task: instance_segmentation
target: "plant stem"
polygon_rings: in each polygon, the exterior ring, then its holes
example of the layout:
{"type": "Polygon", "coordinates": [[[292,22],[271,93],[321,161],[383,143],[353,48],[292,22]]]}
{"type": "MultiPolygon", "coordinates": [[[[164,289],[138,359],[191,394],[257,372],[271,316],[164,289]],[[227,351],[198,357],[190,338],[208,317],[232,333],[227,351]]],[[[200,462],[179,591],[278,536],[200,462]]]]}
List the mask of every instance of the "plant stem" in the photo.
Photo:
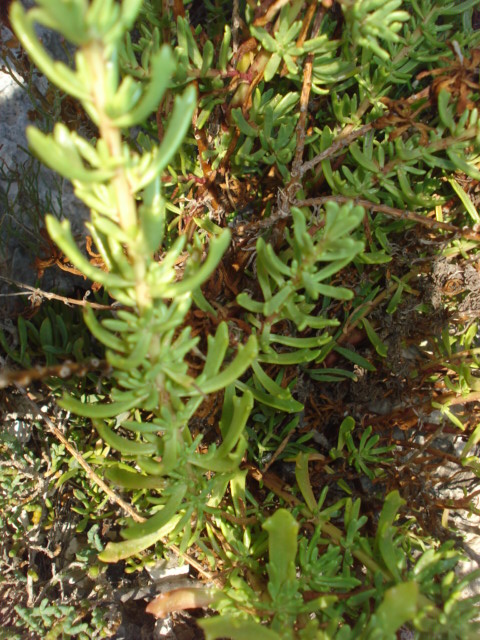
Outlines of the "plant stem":
{"type": "MultiPolygon", "coordinates": [[[[106,144],[112,160],[119,163],[112,181],[112,190],[115,195],[119,225],[130,237],[138,226],[136,201],[121,158],[124,156],[121,132],[112,122],[106,112],[106,90],[107,58],[105,54],[105,48],[100,42],[92,41],[83,50],[92,78],[92,101],[97,113],[99,132],[106,144]]],[[[146,266],[145,257],[135,249],[133,241],[128,247],[128,253],[133,265],[135,276],[136,300],[139,310],[149,307],[151,303],[151,297],[146,281],[146,266]]]]}

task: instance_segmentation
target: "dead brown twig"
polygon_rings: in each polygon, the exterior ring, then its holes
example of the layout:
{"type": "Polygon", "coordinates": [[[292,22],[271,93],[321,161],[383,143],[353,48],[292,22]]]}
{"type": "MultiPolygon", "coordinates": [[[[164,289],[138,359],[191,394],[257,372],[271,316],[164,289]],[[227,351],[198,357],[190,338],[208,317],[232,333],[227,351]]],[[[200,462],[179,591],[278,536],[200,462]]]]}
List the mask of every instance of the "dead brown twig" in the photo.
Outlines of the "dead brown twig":
{"type": "Polygon", "coordinates": [[[63,296],[49,292],[43,290],[0,275],[0,279],[19,288],[24,289],[31,292],[33,301],[35,298],[60,301],[67,305],[73,305],[86,307],[87,306],[96,309],[110,310],[116,308],[112,305],[105,305],[98,303],[90,302],[85,299],[80,300],[63,296]]]}
{"type": "MultiPolygon", "coordinates": [[[[385,214],[397,218],[408,220],[435,230],[442,230],[450,232],[457,236],[462,237],[480,242],[480,233],[468,228],[461,229],[454,225],[429,218],[408,210],[395,208],[387,205],[377,204],[365,199],[357,198],[353,198],[354,204],[362,206],[371,211],[385,214]]],[[[332,195],[334,196],[323,196],[294,201],[292,204],[299,207],[304,206],[321,206],[331,201],[341,203],[351,202],[352,198],[344,196],[332,195]]],[[[333,145],[327,151],[332,149],[333,145]]]]}
{"type": "MultiPolygon", "coordinates": [[[[302,161],[305,144],[306,128],[308,109],[308,103],[311,90],[312,80],[313,54],[310,53],[307,57],[304,65],[302,90],[300,100],[300,113],[296,128],[296,138],[297,142],[295,156],[292,167],[291,182],[297,181],[301,174],[302,161]]],[[[306,35],[306,30],[312,19],[316,9],[316,3],[312,3],[307,10],[307,15],[304,21],[305,28],[302,31],[297,42],[297,46],[301,46],[306,35]]],[[[312,31],[312,38],[317,36],[324,15],[324,11],[322,8],[317,14],[312,31]]]]}
{"type": "MultiPolygon", "coordinates": [[[[17,388],[24,397],[27,403],[30,407],[34,416],[41,419],[45,424],[48,430],[64,445],[67,450],[75,459],[84,470],[92,482],[96,484],[109,497],[110,501],[116,504],[136,522],[141,523],[146,521],[146,518],[142,516],[130,505],[117,495],[91,467],[77,450],[69,441],[58,427],[54,423],[49,416],[42,412],[36,403],[32,401],[25,390],[18,384],[17,388]]],[[[176,555],[182,558],[191,566],[199,572],[204,578],[217,584],[217,586],[223,586],[218,578],[210,572],[205,570],[199,562],[187,554],[181,552],[177,546],[164,540],[164,544],[170,548],[176,555]]]]}
{"type": "Polygon", "coordinates": [[[64,445],[67,450],[75,459],[84,470],[89,478],[102,489],[112,502],[117,504],[120,508],[137,522],[144,522],[145,518],[143,517],[111,489],[96,473],[77,450],[69,441],[58,427],[54,423],[47,414],[41,411],[37,404],[31,400],[26,391],[20,385],[16,385],[18,390],[24,397],[27,403],[30,407],[34,416],[41,419],[45,424],[48,430],[64,445]]]}
{"type": "MultiPolygon", "coordinates": [[[[397,282],[392,280],[387,287],[372,300],[359,306],[355,309],[353,314],[354,320],[350,321],[351,315],[347,320],[340,336],[335,342],[338,346],[347,341],[353,329],[357,327],[363,319],[367,316],[385,299],[393,295],[393,294],[399,285],[397,282]],[[359,312],[363,305],[364,308],[360,314],[359,312]]],[[[406,284],[410,280],[418,274],[418,269],[414,268],[402,278],[402,283],[406,284]]]]}
{"type": "Polygon", "coordinates": [[[261,473],[265,474],[272,465],[283,451],[287,445],[294,433],[296,427],[295,427],[289,431],[280,444],[268,462],[264,466],[261,473]]]}
{"type": "Polygon", "coordinates": [[[254,22],[254,26],[263,26],[269,23],[274,17],[281,9],[285,5],[291,0],[276,0],[266,11],[262,16],[256,18],[254,22]]]}
{"type": "Polygon", "coordinates": [[[328,148],[318,154],[309,161],[305,162],[299,169],[299,178],[308,171],[312,169],[318,164],[324,160],[333,156],[349,145],[352,142],[358,138],[363,136],[374,127],[374,121],[372,121],[355,130],[351,131],[346,134],[343,131],[328,148]]]}

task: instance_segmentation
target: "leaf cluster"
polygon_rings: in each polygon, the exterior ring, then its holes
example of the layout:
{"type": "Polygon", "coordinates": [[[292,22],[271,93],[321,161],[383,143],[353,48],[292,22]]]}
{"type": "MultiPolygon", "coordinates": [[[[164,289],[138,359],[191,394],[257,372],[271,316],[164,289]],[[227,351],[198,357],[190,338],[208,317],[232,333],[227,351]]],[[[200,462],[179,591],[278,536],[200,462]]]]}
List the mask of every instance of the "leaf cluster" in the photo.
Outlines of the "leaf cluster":
{"type": "MultiPolygon", "coordinates": [[[[374,318],[367,317],[385,285],[379,266],[391,262],[396,237],[415,222],[445,231],[453,226],[425,215],[431,207],[441,219],[442,206],[459,188],[454,175],[479,181],[480,134],[473,67],[462,63],[480,39],[472,26],[473,1],[417,0],[342,0],[338,2],[235,3],[233,26],[217,20],[222,3],[204,2],[204,11],[218,23],[195,24],[182,1],[171,7],[154,0],[39,0],[31,11],[14,3],[11,16],[17,36],[41,72],[64,93],[79,101],[98,133],[90,140],[59,121],[50,132],[29,127],[27,137],[34,154],[73,185],[77,196],[92,212],[87,228],[97,251],[95,263],[80,249],[67,220],[45,219],[49,235],[76,269],[103,288],[115,306],[107,313],[85,304],[84,321],[96,346],[100,344],[111,371],[110,383],[68,390],[57,403],[61,408],[91,422],[102,444],[91,458],[107,480],[130,496],[142,515],[120,519],[122,539],[108,543],[97,558],[104,563],[126,560],[141,569],[150,556],[171,546],[181,555],[192,551],[217,574],[215,588],[181,594],[185,601],[210,606],[221,614],[201,623],[208,637],[309,639],[393,638],[407,625],[421,637],[475,637],[474,600],[458,600],[463,584],[452,573],[458,557],[449,544],[423,550],[399,516],[406,503],[397,492],[380,485],[378,521],[367,518],[346,479],[336,479],[342,498],[327,503],[327,485],[317,498],[308,463],[322,461],[328,475],[339,460],[370,482],[381,482],[392,451],[369,426],[357,438],[353,416],[339,422],[337,443],[325,458],[301,433],[308,399],[298,391],[305,376],[322,383],[355,378],[376,366],[343,342],[348,330],[358,325],[380,359],[389,355],[374,318]],[[254,466],[280,431],[283,439],[270,454],[295,466],[294,488],[287,492],[279,480],[254,466]],[[53,59],[35,34],[36,23],[55,30],[75,46],[74,65],[53,59]],[[202,406],[213,407],[213,397],[220,407],[197,429],[202,406]],[[327,364],[339,356],[347,362],[343,371],[327,364]],[[440,60],[444,66],[448,81],[433,66],[440,60]],[[214,289],[221,273],[226,290],[214,289]],[[194,322],[205,319],[203,333],[194,322]]],[[[38,344],[54,360],[65,351],[81,359],[90,342],[72,338],[62,321],[48,315],[40,325],[19,321],[20,354],[1,341],[12,358],[30,365],[27,344],[38,344]]],[[[107,503],[83,486],[76,489],[77,510],[86,529],[107,503]]],[[[411,273],[392,276],[387,315],[400,309],[411,273]]],[[[44,609],[26,614],[29,624],[61,616],[68,634],[75,629],[70,610],[56,610],[44,609]]],[[[473,365],[456,367],[452,392],[474,388],[473,365]]],[[[472,329],[456,347],[472,351],[472,329]]],[[[447,334],[438,348],[453,357],[447,334]]],[[[61,476],[60,485],[76,475],[74,467],[61,476]]],[[[440,410],[454,422],[454,416],[443,403],[440,410]]],[[[473,435],[465,450],[465,456],[479,437],[473,435]]]]}

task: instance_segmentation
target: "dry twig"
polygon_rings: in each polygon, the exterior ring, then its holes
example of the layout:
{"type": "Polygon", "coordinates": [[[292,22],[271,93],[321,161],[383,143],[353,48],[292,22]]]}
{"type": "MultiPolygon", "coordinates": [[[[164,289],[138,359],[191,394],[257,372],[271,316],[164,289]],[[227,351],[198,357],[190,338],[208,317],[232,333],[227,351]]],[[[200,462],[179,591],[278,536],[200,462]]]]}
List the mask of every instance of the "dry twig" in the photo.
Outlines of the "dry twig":
{"type": "MultiPolygon", "coordinates": [[[[294,201],[292,204],[299,207],[304,206],[321,206],[331,201],[339,203],[346,203],[353,200],[356,205],[362,206],[368,210],[375,212],[382,213],[393,217],[411,221],[435,230],[442,230],[450,232],[457,236],[477,241],[480,241],[480,233],[468,228],[461,229],[454,225],[429,218],[408,210],[395,208],[387,205],[376,204],[366,199],[346,197],[347,196],[332,195],[334,196],[323,196],[294,201]]],[[[333,145],[327,151],[332,149],[333,145]]]]}
{"type": "MultiPolygon", "coordinates": [[[[303,154],[305,145],[306,128],[308,109],[308,104],[311,90],[312,80],[313,55],[311,52],[307,57],[304,65],[302,90],[300,100],[300,113],[296,128],[296,150],[291,173],[291,182],[298,180],[301,174],[303,154]]],[[[297,41],[297,46],[301,46],[306,35],[306,27],[308,27],[316,9],[316,3],[312,3],[307,10],[307,15],[304,22],[304,28],[297,41]]],[[[317,36],[324,14],[323,8],[317,14],[313,28],[311,37],[313,38],[317,36]]]]}
{"type": "Polygon", "coordinates": [[[25,390],[20,385],[16,385],[18,389],[25,399],[32,411],[34,418],[40,418],[45,424],[48,430],[64,445],[67,450],[77,461],[84,470],[89,478],[102,489],[109,498],[111,502],[116,503],[120,508],[137,522],[145,522],[144,518],[109,487],[104,481],[91,467],[77,450],[69,441],[58,427],[53,422],[48,415],[40,409],[36,403],[32,401],[25,390]]]}
{"type": "Polygon", "coordinates": [[[0,279],[10,284],[25,290],[31,292],[33,300],[37,299],[58,300],[67,305],[85,306],[89,306],[94,309],[99,309],[110,310],[114,308],[114,305],[105,305],[98,303],[90,302],[85,299],[80,300],[59,295],[54,293],[48,292],[32,286],[18,282],[18,281],[0,275],[0,279]]]}
{"type": "Polygon", "coordinates": [[[363,136],[374,127],[374,122],[369,122],[361,127],[346,134],[342,132],[329,147],[317,155],[309,161],[304,163],[300,168],[300,176],[312,169],[318,164],[324,160],[333,156],[349,145],[352,142],[358,138],[363,136]]]}

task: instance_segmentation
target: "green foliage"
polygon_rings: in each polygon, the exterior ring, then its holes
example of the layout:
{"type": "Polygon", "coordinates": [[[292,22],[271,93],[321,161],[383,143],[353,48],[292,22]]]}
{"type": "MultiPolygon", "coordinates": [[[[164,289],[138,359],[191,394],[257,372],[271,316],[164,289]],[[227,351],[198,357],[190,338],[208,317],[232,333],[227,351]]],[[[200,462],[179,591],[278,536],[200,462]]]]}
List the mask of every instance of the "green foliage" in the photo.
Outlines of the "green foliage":
{"type": "MultiPolygon", "coordinates": [[[[422,631],[448,635],[448,615],[434,607],[427,615],[428,605],[424,595],[427,591],[431,597],[430,606],[436,601],[431,586],[435,584],[434,573],[443,572],[453,559],[448,545],[436,552],[432,549],[422,555],[415,564],[415,569],[406,572],[406,556],[399,547],[400,538],[393,522],[402,501],[395,492],[387,495],[377,528],[376,549],[370,551],[373,557],[369,563],[369,570],[374,573],[375,588],[361,588],[362,582],[355,577],[351,561],[347,562],[336,545],[329,544],[323,554],[318,553],[319,544],[326,545],[332,531],[320,514],[314,519],[319,523],[309,543],[303,538],[298,549],[298,524],[290,512],[281,508],[262,525],[269,535],[268,600],[257,603],[257,610],[261,617],[271,620],[270,626],[265,626],[246,617],[242,620],[228,614],[201,621],[201,625],[209,639],[226,637],[245,638],[249,633],[268,640],[296,638],[333,638],[337,639],[370,638],[395,638],[397,631],[407,623],[414,621],[422,631]],[[352,627],[347,621],[357,609],[372,599],[378,607],[368,621],[365,611],[359,615],[357,624],[352,627]],[[300,579],[296,578],[296,557],[301,568],[300,579]],[[382,577],[388,581],[392,586],[382,585],[382,577]],[[318,595],[314,599],[305,597],[307,593],[318,595]],[[299,636],[293,630],[299,626],[301,630],[299,636]],[[397,570],[401,563],[403,578],[397,570]],[[344,597],[351,590],[352,596],[344,597]]],[[[355,505],[349,503],[345,509],[347,537],[341,544],[359,558],[369,546],[368,540],[358,533],[367,520],[358,515],[359,502],[355,505]]],[[[445,612],[450,609],[455,618],[455,635],[461,629],[470,634],[468,619],[463,616],[468,604],[456,602],[456,589],[451,590],[447,587],[449,594],[445,612]]],[[[445,588],[452,578],[452,574],[442,582],[445,588]]]]}
{"type": "Polygon", "coordinates": [[[91,338],[79,314],[71,309],[65,310],[64,306],[53,303],[34,316],[31,320],[19,316],[17,321],[15,347],[11,344],[11,340],[4,330],[0,330],[0,343],[4,351],[10,359],[28,369],[39,355],[44,356],[47,367],[69,359],[78,362],[83,362],[86,358],[95,356],[91,338]]]}
{"type": "Polygon", "coordinates": [[[334,460],[340,457],[346,457],[349,464],[353,465],[358,471],[363,473],[368,477],[373,480],[376,473],[381,474],[380,464],[391,462],[393,458],[384,457],[384,454],[392,451],[395,447],[375,447],[380,438],[379,435],[372,435],[372,427],[367,427],[363,432],[357,448],[351,433],[355,430],[355,423],[353,419],[348,417],[341,424],[339,429],[338,446],[330,451],[330,457],[334,460]],[[374,473],[367,464],[377,465],[374,473]],[[346,446],[347,452],[342,451],[346,446]]]}
{"type": "Polygon", "coordinates": [[[398,43],[402,40],[398,33],[402,28],[403,23],[411,18],[408,11],[400,10],[403,0],[391,0],[385,3],[378,0],[342,0],[341,4],[344,12],[347,25],[354,45],[370,51],[384,61],[389,59],[389,53],[379,44],[379,39],[389,43],[398,43]]]}
{"type": "MultiPolygon", "coordinates": [[[[155,1],[41,0],[29,12],[16,2],[10,14],[17,36],[41,72],[68,97],[78,100],[98,133],[90,140],[58,121],[52,131],[26,130],[30,148],[38,158],[73,184],[76,195],[92,212],[87,228],[99,255],[95,264],[81,250],[68,222],[49,215],[45,223],[52,239],[81,274],[102,286],[115,305],[108,313],[85,304],[84,320],[92,338],[68,331],[63,319],[51,312],[40,322],[18,320],[19,347],[12,349],[3,335],[1,344],[13,360],[29,366],[36,348],[46,354],[48,365],[71,353],[80,361],[95,347],[103,352],[112,372],[108,384],[73,386],[57,402],[87,429],[92,424],[100,441],[84,452],[107,480],[130,496],[142,518],[119,519],[122,539],[102,543],[97,521],[112,516],[100,491],[79,478],[74,460],[59,475],[57,487],[74,479],[78,532],[88,531],[91,552],[82,553],[82,563],[99,572],[93,553],[105,564],[127,559],[133,572],[172,545],[181,555],[193,548],[210,570],[221,568],[222,584],[203,596],[220,615],[201,622],[208,637],[286,639],[392,639],[406,626],[420,637],[476,637],[475,600],[458,599],[464,583],[452,573],[459,557],[450,545],[417,545],[411,521],[400,520],[406,501],[383,485],[385,467],[393,461],[394,447],[380,445],[380,435],[344,413],[328,457],[319,453],[304,422],[308,393],[301,393],[305,377],[323,384],[358,378],[388,356],[388,346],[375,318],[368,316],[386,283],[380,266],[391,262],[398,237],[415,223],[446,230],[424,214],[456,195],[473,221],[477,212],[454,176],[479,180],[478,85],[466,57],[480,39],[471,26],[473,2],[345,0],[333,3],[275,2],[262,14],[260,3],[241,3],[243,43],[239,46],[238,15],[231,26],[218,19],[228,3],[205,2],[203,10],[217,21],[195,26],[190,14],[155,1]],[[376,483],[379,519],[368,518],[347,480],[336,477],[334,487],[344,497],[327,499],[328,482],[316,496],[308,463],[321,460],[326,476],[348,466],[357,477],[376,483]],[[54,30],[76,47],[73,65],[53,59],[36,35],[36,23],[54,30]],[[295,485],[290,492],[251,464],[295,463],[295,485]],[[357,325],[374,349],[362,356],[344,337],[357,325]],[[242,217],[252,259],[241,261],[242,217]],[[225,291],[212,294],[218,274],[224,274],[225,291]],[[260,504],[250,483],[265,482],[260,504]],[[328,365],[332,357],[348,361],[342,368],[328,365]],[[205,403],[210,413],[198,418],[205,403]],[[208,319],[200,330],[195,321],[208,319]]],[[[65,636],[91,637],[72,609],[43,602],[33,610],[17,609],[30,629],[65,636]]],[[[451,367],[456,379],[444,383],[455,394],[476,389],[474,327],[459,342],[445,334],[436,344],[440,362],[455,355],[452,347],[469,353],[472,361],[451,367]]],[[[393,316],[413,290],[403,272],[388,292],[386,313],[393,316]]],[[[478,459],[466,456],[478,440],[476,431],[464,448],[464,463],[477,469],[478,459]]],[[[443,403],[437,408],[460,428],[464,425],[443,403]]],[[[15,490],[15,474],[5,473],[9,495],[15,490]]]]}
{"type": "Polygon", "coordinates": [[[25,623],[27,629],[40,635],[47,640],[55,640],[59,638],[77,638],[81,640],[87,640],[93,638],[107,638],[110,634],[106,630],[102,633],[102,628],[105,624],[103,619],[105,612],[97,608],[92,611],[92,624],[81,622],[81,617],[75,607],[71,606],[52,604],[45,597],[38,606],[31,608],[16,606],[16,610],[25,623]]]}
{"type": "MultiPolygon", "coordinates": [[[[271,244],[266,244],[261,237],[257,242],[257,275],[265,303],[255,303],[247,294],[241,293],[236,300],[249,311],[260,313],[267,319],[261,338],[260,346],[265,350],[269,348],[269,343],[277,341],[288,346],[307,346],[305,341],[282,340],[270,331],[275,322],[286,319],[294,323],[301,332],[308,326],[317,329],[337,324],[324,318],[316,318],[309,313],[320,296],[336,299],[347,300],[353,298],[353,293],[342,287],[334,287],[323,283],[349,263],[363,248],[362,242],[349,237],[351,231],[357,227],[364,215],[363,209],[350,203],[341,207],[332,201],[327,206],[324,228],[312,237],[308,232],[304,213],[300,209],[292,208],[293,234],[287,236],[287,241],[290,246],[280,257],[276,255],[271,244]]],[[[312,346],[321,346],[325,341],[324,335],[319,341],[313,341],[312,346]]]]}

